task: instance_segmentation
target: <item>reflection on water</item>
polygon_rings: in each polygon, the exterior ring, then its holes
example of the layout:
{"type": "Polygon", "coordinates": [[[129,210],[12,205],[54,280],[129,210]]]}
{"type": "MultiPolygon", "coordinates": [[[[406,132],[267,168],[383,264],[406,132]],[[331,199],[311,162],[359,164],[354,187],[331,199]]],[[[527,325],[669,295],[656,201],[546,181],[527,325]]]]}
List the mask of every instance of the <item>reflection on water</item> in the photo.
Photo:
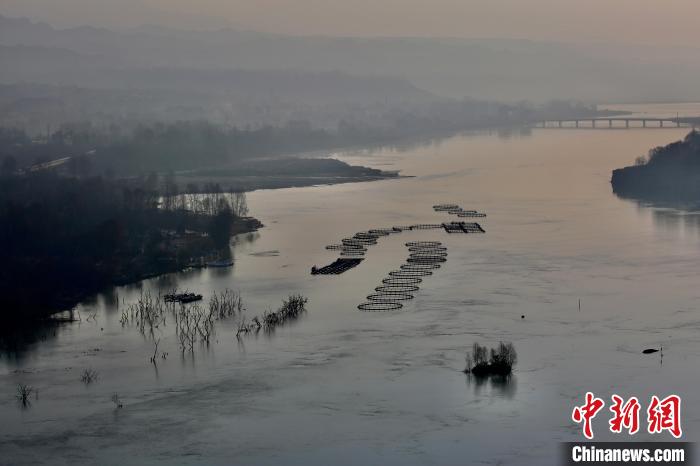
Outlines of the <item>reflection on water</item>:
{"type": "Polygon", "coordinates": [[[467,387],[472,387],[475,397],[487,396],[500,396],[511,399],[515,396],[517,389],[517,378],[514,374],[506,375],[475,376],[471,374],[465,374],[465,378],[467,387]]]}
{"type": "Polygon", "coordinates": [[[65,322],[41,321],[24,326],[14,326],[11,328],[4,328],[0,329],[0,361],[6,360],[9,367],[21,367],[28,355],[28,351],[34,346],[40,343],[46,343],[56,339],[58,334],[67,326],[72,324],[65,322]]]}

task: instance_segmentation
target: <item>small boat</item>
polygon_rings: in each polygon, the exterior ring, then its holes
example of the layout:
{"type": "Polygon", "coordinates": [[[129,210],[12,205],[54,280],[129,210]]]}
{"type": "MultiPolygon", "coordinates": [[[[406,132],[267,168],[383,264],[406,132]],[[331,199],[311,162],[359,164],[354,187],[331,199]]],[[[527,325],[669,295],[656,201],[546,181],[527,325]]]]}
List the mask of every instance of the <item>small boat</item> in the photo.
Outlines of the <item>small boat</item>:
{"type": "Polygon", "coordinates": [[[180,296],[179,301],[181,303],[188,303],[196,301],[202,300],[202,295],[198,294],[191,293],[187,293],[180,296]]]}
{"type": "Polygon", "coordinates": [[[164,295],[164,300],[167,302],[171,302],[188,303],[201,300],[203,298],[201,294],[189,293],[173,293],[164,295]]]}

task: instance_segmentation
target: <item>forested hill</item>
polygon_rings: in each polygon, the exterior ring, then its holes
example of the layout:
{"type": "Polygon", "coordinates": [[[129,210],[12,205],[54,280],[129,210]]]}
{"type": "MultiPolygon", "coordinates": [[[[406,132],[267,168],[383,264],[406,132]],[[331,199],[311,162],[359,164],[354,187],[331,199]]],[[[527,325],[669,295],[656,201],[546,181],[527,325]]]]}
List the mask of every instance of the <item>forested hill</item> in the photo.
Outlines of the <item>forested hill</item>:
{"type": "Polygon", "coordinates": [[[700,133],[694,130],[687,135],[682,141],[678,141],[665,146],[653,148],[646,157],[638,157],[636,165],[614,170],[612,176],[613,191],[621,197],[628,197],[648,201],[677,201],[691,203],[700,203],[700,133]]]}

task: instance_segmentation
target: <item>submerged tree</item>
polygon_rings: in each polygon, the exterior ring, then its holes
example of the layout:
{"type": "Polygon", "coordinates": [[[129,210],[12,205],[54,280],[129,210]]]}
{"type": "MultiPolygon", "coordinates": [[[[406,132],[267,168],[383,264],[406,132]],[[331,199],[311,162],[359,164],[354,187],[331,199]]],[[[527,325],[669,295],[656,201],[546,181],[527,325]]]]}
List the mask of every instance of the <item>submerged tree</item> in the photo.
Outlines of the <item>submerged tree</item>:
{"type": "Polygon", "coordinates": [[[466,356],[466,367],[464,372],[478,376],[499,375],[507,375],[511,374],[513,368],[517,363],[517,353],[512,343],[508,343],[500,342],[497,348],[493,348],[489,351],[486,346],[482,346],[475,342],[471,353],[468,352],[466,356]]]}

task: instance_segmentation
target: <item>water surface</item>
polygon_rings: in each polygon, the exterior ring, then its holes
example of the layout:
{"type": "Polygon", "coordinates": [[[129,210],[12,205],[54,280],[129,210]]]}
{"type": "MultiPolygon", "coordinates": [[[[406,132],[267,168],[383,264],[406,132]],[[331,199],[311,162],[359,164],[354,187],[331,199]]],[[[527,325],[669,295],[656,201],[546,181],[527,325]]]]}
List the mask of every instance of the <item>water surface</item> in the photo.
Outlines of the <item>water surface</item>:
{"type": "MultiPolygon", "coordinates": [[[[433,144],[338,154],[344,160],[383,169],[397,169],[411,178],[364,183],[253,192],[247,197],[251,211],[266,227],[236,242],[234,268],[179,273],[112,290],[79,307],[84,321],[46,332],[41,340],[3,355],[0,364],[0,463],[185,464],[557,464],[558,442],[581,440],[580,429],[570,421],[571,408],[589,390],[606,399],[613,393],[641,398],[676,393],[683,397],[683,429],[687,440],[697,440],[700,433],[700,347],[697,272],[700,261],[700,215],[644,206],[614,197],[609,182],[612,169],[627,165],[654,146],[683,138],[684,129],[640,130],[535,130],[531,133],[503,135],[485,133],[461,135],[433,144]],[[276,306],[288,293],[299,292],[309,296],[308,314],[274,333],[235,339],[236,320],[221,323],[211,345],[181,356],[171,325],[158,330],[161,348],[170,356],[155,367],[149,363],[153,341],[119,322],[120,310],[145,290],[167,290],[176,287],[209,294],[228,287],[242,291],[249,318],[276,306]],[[488,212],[485,235],[449,235],[440,231],[406,232],[381,240],[360,266],[341,276],[310,276],[310,266],[328,264],[337,256],[323,246],[368,228],[441,221],[449,217],[430,208],[445,201],[488,212]],[[405,240],[441,240],[449,249],[448,261],[400,312],[364,313],[355,309],[390,270],[397,268],[406,259],[405,240]],[[502,340],[514,342],[521,362],[509,383],[479,382],[462,375],[465,350],[475,342],[492,345],[502,340]],[[38,387],[39,395],[28,409],[21,409],[13,397],[17,382],[38,387]],[[99,381],[86,387],[80,381],[80,372],[89,366],[100,372],[99,381]],[[664,346],[664,357],[641,354],[642,348],[664,346]],[[126,405],[115,411],[109,397],[117,391],[126,405]]],[[[597,439],[606,440],[606,412],[595,421],[597,439]]]]}

